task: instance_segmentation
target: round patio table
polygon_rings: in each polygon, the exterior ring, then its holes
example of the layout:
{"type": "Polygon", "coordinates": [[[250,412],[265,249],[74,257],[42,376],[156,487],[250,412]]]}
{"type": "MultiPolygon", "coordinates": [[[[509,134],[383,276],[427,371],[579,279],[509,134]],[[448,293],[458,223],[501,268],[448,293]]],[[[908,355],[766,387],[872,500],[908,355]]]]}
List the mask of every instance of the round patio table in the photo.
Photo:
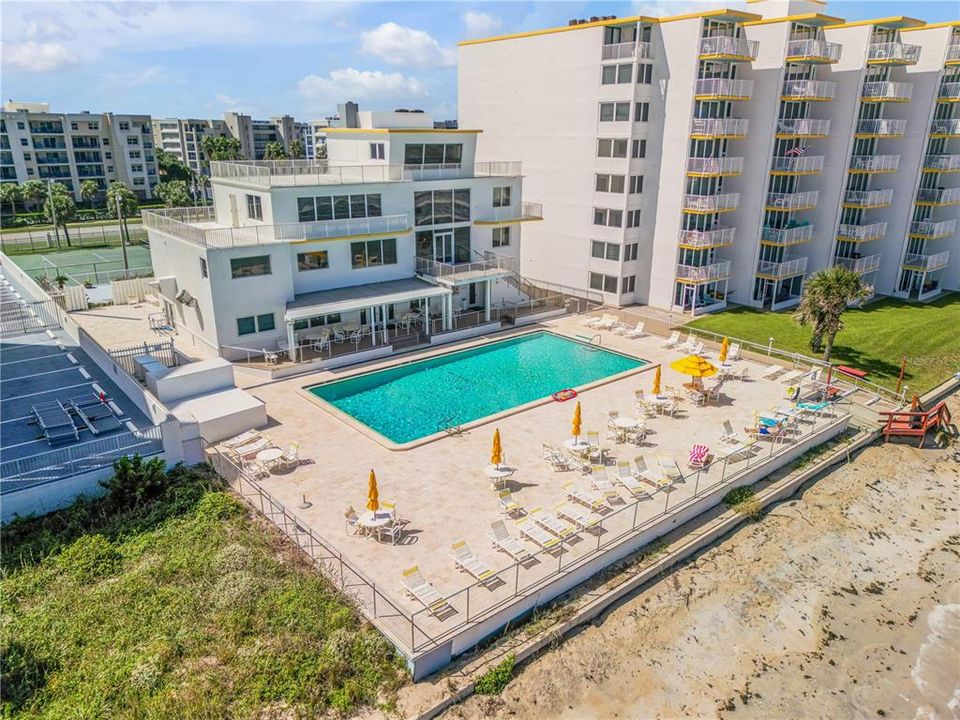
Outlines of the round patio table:
{"type": "Polygon", "coordinates": [[[268,465],[280,459],[283,454],[283,449],[272,447],[259,451],[256,456],[256,459],[266,465],[268,465]]]}
{"type": "Polygon", "coordinates": [[[373,511],[367,510],[358,516],[358,522],[359,525],[367,529],[376,530],[385,526],[391,522],[391,513],[384,511],[373,511]]]}
{"type": "Polygon", "coordinates": [[[623,430],[629,430],[637,428],[638,426],[642,424],[640,420],[636,418],[626,417],[616,417],[613,422],[616,427],[623,430]]]}
{"type": "Polygon", "coordinates": [[[485,467],[484,472],[487,477],[492,480],[501,480],[509,477],[513,475],[516,469],[507,466],[491,464],[485,467]]]}
{"type": "Polygon", "coordinates": [[[568,438],[563,444],[566,449],[579,453],[583,453],[589,450],[591,446],[587,441],[576,438],[568,438]]]}

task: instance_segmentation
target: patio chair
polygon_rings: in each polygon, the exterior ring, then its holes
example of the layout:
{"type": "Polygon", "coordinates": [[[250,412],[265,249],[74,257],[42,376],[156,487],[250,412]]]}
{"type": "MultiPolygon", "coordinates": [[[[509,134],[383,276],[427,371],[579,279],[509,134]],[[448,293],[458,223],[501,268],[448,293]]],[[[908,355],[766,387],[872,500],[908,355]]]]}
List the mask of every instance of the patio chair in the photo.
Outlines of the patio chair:
{"type": "Polygon", "coordinates": [[[730,373],[730,377],[738,381],[746,381],[749,377],[749,366],[743,366],[737,370],[730,373]]]}
{"type": "Polygon", "coordinates": [[[654,418],[657,414],[657,407],[643,399],[637,398],[635,401],[635,408],[639,414],[646,418],[654,418]]]}
{"type": "Polygon", "coordinates": [[[503,520],[498,520],[491,523],[491,531],[488,536],[491,540],[494,547],[506,553],[515,560],[519,562],[524,562],[532,557],[528,551],[520,540],[510,535],[503,520]]]}
{"type": "Polygon", "coordinates": [[[262,352],[264,357],[264,361],[268,363],[279,363],[279,354],[275,351],[270,351],[264,348],[263,347],[262,352]]]}
{"type": "Polygon", "coordinates": [[[539,525],[559,538],[563,539],[576,534],[576,528],[554,515],[548,513],[540,507],[532,509],[529,514],[535,523],[539,525]]]}
{"type": "Polygon", "coordinates": [[[695,469],[704,469],[709,463],[711,458],[708,446],[701,444],[695,444],[691,450],[688,461],[688,467],[695,469]]]}
{"type": "Polygon", "coordinates": [[[764,370],[759,376],[764,379],[772,379],[784,372],[784,368],[779,365],[771,365],[764,370]]]}
{"type": "Polygon", "coordinates": [[[280,465],[283,467],[293,466],[295,467],[299,465],[299,442],[293,442],[284,452],[280,459],[280,465]]]}
{"type": "Polygon", "coordinates": [[[458,569],[467,572],[483,585],[497,578],[492,568],[475,555],[464,539],[457,539],[451,546],[449,555],[458,569]]]}
{"type": "Polygon", "coordinates": [[[597,510],[606,506],[602,495],[591,492],[571,482],[563,484],[562,488],[565,492],[567,497],[586,506],[592,510],[597,510]]]}
{"type": "Polygon", "coordinates": [[[359,523],[359,517],[353,507],[349,506],[344,513],[348,535],[350,529],[353,528],[353,534],[361,534],[364,532],[364,528],[359,523]]]}
{"type": "Polygon", "coordinates": [[[438,592],[421,574],[418,566],[414,566],[402,571],[402,583],[407,594],[421,603],[431,614],[436,615],[451,608],[445,597],[438,592]]]}
{"type": "Polygon", "coordinates": [[[587,510],[570,502],[564,502],[559,504],[555,507],[555,511],[558,517],[574,524],[578,529],[583,531],[591,529],[598,526],[602,521],[602,517],[593,512],[587,510]]]}
{"type": "Polygon", "coordinates": [[[620,434],[620,430],[614,421],[619,417],[619,412],[615,410],[610,411],[608,411],[607,426],[607,438],[616,441],[619,439],[620,434]]]}
{"type": "Polygon", "coordinates": [[[687,397],[698,406],[704,405],[706,401],[706,393],[694,388],[685,388],[687,397]]]}
{"type": "Polygon", "coordinates": [[[649,496],[649,492],[645,488],[634,475],[629,466],[629,462],[624,460],[617,463],[617,482],[623,486],[632,496],[649,496]]]}
{"type": "Polygon", "coordinates": [[[587,431],[585,435],[586,440],[590,447],[589,452],[590,459],[594,459],[602,460],[603,455],[603,451],[600,439],[600,433],[597,431],[587,431]]]}
{"type": "Polygon", "coordinates": [[[661,474],[656,473],[653,469],[648,467],[643,456],[637,455],[634,460],[635,468],[635,477],[644,481],[648,484],[659,490],[664,490],[668,488],[672,485],[671,481],[661,474]]]}
{"type": "Polygon", "coordinates": [[[351,332],[349,339],[351,343],[355,345],[355,350],[358,349],[359,345],[362,342],[363,336],[362,328],[351,332]]]}
{"type": "Polygon", "coordinates": [[[265,449],[271,446],[272,442],[267,436],[258,436],[257,439],[249,443],[234,448],[235,453],[243,458],[248,458],[265,449]]]}
{"type": "Polygon", "coordinates": [[[645,330],[645,323],[642,321],[638,321],[634,328],[626,330],[623,334],[625,337],[633,339],[643,337],[646,335],[645,330]]]}
{"type": "Polygon", "coordinates": [[[338,344],[346,341],[347,337],[343,330],[339,327],[335,327],[333,330],[333,342],[338,344]]]}
{"type": "Polygon", "coordinates": [[[656,457],[659,468],[664,477],[674,481],[683,479],[683,475],[678,464],[674,458],[660,455],[658,454],[656,457]]]}
{"type": "Polygon", "coordinates": [[[311,342],[311,349],[317,352],[322,352],[330,348],[332,342],[328,336],[316,339],[311,342]]]}
{"type": "Polygon", "coordinates": [[[561,450],[547,443],[543,443],[543,456],[551,465],[555,471],[569,470],[575,467],[571,462],[569,457],[561,450]]]}
{"type": "Polygon", "coordinates": [[[255,458],[243,459],[242,464],[244,470],[255,478],[259,478],[268,477],[270,474],[269,470],[265,464],[255,458]]]}
{"type": "Polygon", "coordinates": [[[705,387],[705,396],[706,402],[710,402],[719,403],[720,396],[722,391],[723,382],[722,380],[705,387]]]}
{"type": "Polygon", "coordinates": [[[503,490],[498,493],[498,508],[500,513],[508,515],[523,514],[523,509],[519,502],[515,500],[510,490],[503,490]]]}
{"type": "Polygon", "coordinates": [[[604,313],[599,323],[597,323],[594,327],[601,329],[611,330],[618,324],[618,320],[616,316],[604,313]]]}
{"type": "Polygon", "coordinates": [[[663,341],[662,346],[664,348],[672,348],[680,343],[680,331],[672,331],[670,337],[663,341]]]}
{"type": "Polygon", "coordinates": [[[380,510],[389,514],[392,521],[396,522],[398,518],[396,507],[395,503],[388,501],[379,501],[380,510]]]}
{"type": "Polygon", "coordinates": [[[519,533],[526,538],[542,549],[551,550],[559,546],[560,539],[550,534],[540,526],[527,517],[523,517],[515,521],[515,525],[519,533]]]}
{"type": "Polygon", "coordinates": [[[391,539],[391,544],[396,544],[402,537],[403,528],[401,523],[394,518],[391,522],[377,529],[377,538],[379,542],[385,536],[391,539]]]}
{"type": "Polygon", "coordinates": [[[596,465],[592,467],[591,478],[591,482],[593,486],[604,498],[607,503],[611,503],[615,501],[621,501],[620,495],[616,489],[606,476],[605,470],[604,466],[596,465]]]}

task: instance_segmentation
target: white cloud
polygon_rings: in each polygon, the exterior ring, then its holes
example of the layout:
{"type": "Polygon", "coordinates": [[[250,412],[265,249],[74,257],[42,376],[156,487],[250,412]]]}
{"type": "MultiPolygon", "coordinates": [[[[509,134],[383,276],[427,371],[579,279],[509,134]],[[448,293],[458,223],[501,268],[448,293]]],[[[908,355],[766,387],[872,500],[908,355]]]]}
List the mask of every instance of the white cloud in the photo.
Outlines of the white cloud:
{"type": "Polygon", "coordinates": [[[2,58],[5,66],[33,72],[46,72],[64,69],[77,64],[79,60],[75,54],[61,44],[52,42],[39,42],[30,41],[21,43],[3,42],[2,47],[2,58]]]}
{"type": "Polygon", "coordinates": [[[107,82],[122,87],[137,87],[170,82],[173,78],[172,74],[165,68],[157,65],[145,68],[116,72],[111,71],[103,73],[103,79],[107,82]]]}
{"type": "Polygon", "coordinates": [[[373,100],[379,103],[410,98],[427,96],[426,89],[418,79],[398,73],[385,73],[381,71],[362,71],[352,68],[333,69],[326,77],[315,75],[309,75],[298,81],[298,90],[301,96],[308,100],[328,106],[344,100],[373,100]]]}
{"type": "Polygon", "coordinates": [[[215,102],[224,108],[224,110],[231,111],[239,111],[243,103],[238,99],[226,94],[219,93],[215,95],[215,102]]]}
{"type": "Polygon", "coordinates": [[[456,64],[456,53],[448,48],[443,48],[436,39],[427,32],[399,25],[392,22],[387,22],[370,31],[361,34],[361,51],[383,58],[388,64],[423,67],[440,66],[452,66],[456,64]]]}
{"type": "Polygon", "coordinates": [[[487,36],[491,35],[501,28],[502,24],[502,20],[498,17],[478,11],[468,10],[462,17],[465,27],[466,36],[472,38],[487,36]]]}

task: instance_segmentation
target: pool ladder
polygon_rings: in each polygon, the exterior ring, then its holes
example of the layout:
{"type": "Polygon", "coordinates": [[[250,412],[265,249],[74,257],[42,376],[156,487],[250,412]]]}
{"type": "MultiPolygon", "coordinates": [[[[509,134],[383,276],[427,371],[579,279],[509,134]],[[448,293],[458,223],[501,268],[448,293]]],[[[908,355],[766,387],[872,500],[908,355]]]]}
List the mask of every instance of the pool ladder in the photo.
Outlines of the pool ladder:
{"type": "Polygon", "coordinates": [[[443,431],[449,436],[454,436],[462,434],[462,428],[456,413],[453,413],[443,418],[438,424],[438,432],[443,431]]]}

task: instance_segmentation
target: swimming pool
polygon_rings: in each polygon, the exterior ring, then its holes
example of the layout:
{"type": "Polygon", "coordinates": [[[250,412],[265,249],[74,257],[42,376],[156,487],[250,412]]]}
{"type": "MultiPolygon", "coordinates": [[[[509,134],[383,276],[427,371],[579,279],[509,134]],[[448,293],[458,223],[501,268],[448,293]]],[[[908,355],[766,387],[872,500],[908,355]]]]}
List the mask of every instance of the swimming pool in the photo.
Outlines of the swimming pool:
{"type": "Polygon", "coordinates": [[[309,388],[310,392],[397,444],[407,443],[434,434],[452,425],[462,425],[549,396],[560,389],[580,387],[646,365],[645,361],[546,332],[537,332],[526,335],[309,388]]]}

